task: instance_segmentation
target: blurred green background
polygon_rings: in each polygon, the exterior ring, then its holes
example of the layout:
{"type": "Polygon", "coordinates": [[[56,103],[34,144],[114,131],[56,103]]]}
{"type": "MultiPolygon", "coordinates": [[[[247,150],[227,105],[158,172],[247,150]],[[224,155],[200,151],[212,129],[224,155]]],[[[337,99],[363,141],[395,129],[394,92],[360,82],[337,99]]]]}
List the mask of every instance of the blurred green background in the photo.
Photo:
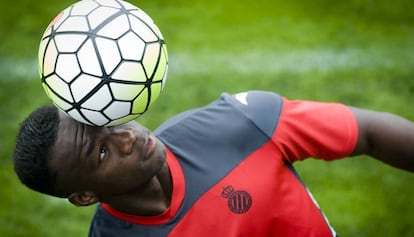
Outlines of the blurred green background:
{"type": "MultiPolygon", "coordinates": [[[[154,128],[165,119],[178,112],[205,104],[218,97],[222,91],[233,93],[249,89],[261,89],[275,91],[292,99],[304,99],[336,101],[363,107],[393,112],[414,120],[414,9],[410,0],[355,0],[341,1],[319,0],[310,1],[302,0],[258,0],[252,1],[218,0],[202,1],[196,0],[154,1],[131,1],[151,15],[163,33],[168,47],[170,59],[170,71],[165,91],[147,113],[138,120],[149,128],[154,128]]],[[[94,207],[76,208],[64,200],[51,198],[32,192],[20,184],[13,172],[11,158],[15,136],[19,124],[28,113],[40,105],[50,103],[41,88],[37,70],[37,48],[43,31],[56,14],[75,1],[16,0],[0,2],[0,131],[0,236],[86,236],[94,207]]],[[[297,169],[340,236],[414,236],[414,205],[413,174],[389,167],[370,158],[362,156],[333,162],[327,162],[310,160],[296,164],[297,169]]]]}

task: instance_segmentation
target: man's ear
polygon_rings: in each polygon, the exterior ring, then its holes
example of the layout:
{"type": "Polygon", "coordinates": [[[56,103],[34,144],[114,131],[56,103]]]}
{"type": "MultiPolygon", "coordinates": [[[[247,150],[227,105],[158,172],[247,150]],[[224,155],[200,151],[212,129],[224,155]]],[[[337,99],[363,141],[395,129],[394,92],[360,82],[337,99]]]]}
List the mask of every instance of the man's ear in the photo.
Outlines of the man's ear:
{"type": "Polygon", "coordinates": [[[85,192],[76,192],[69,195],[68,200],[73,204],[76,206],[88,206],[97,203],[99,200],[95,193],[93,192],[83,191],[85,192]]]}

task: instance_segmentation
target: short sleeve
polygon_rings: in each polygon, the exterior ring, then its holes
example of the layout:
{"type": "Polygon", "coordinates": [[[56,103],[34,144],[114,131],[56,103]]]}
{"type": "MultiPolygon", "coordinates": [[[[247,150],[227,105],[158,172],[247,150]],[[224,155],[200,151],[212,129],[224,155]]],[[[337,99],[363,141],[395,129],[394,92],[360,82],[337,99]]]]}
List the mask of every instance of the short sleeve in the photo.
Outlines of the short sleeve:
{"type": "Polygon", "coordinates": [[[291,163],[298,160],[302,160],[310,157],[327,160],[333,160],[349,156],[353,151],[357,142],[358,132],[358,128],[356,120],[352,112],[347,106],[337,103],[330,103],[306,101],[293,101],[283,98],[283,107],[276,130],[272,137],[272,141],[280,150],[285,161],[291,163]]]}
{"type": "Polygon", "coordinates": [[[272,92],[262,91],[255,91],[253,90],[232,95],[224,94],[223,93],[222,97],[226,102],[231,104],[236,109],[245,117],[249,119],[260,131],[270,138],[275,130],[278,122],[283,105],[283,101],[281,96],[277,94],[272,92]]]}

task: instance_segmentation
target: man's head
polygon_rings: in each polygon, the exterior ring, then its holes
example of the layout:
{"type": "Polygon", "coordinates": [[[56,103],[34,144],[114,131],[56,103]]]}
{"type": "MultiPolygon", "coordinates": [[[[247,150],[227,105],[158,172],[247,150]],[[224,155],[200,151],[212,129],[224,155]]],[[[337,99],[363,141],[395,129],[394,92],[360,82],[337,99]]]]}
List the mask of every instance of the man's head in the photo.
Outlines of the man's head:
{"type": "Polygon", "coordinates": [[[145,128],[138,123],[134,121],[121,125],[112,127],[93,127],[78,122],[72,119],[51,105],[34,111],[22,124],[17,137],[14,155],[14,164],[15,170],[22,182],[33,190],[53,196],[67,198],[76,205],[90,205],[100,200],[104,202],[109,199],[144,190],[146,186],[159,171],[165,162],[165,146],[145,128]]]}

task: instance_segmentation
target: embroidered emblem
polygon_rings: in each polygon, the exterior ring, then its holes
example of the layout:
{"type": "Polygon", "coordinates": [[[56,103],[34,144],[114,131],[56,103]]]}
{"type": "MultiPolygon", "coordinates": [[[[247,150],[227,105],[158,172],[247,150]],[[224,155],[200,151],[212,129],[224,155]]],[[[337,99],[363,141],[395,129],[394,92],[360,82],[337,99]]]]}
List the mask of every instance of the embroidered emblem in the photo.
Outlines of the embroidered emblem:
{"type": "Polygon", "coordinates": [[[222,197],[227,199],[227,203],[229,208],[233,213],[240,214],[246,213],[250,208],[252,204],[252,200],[251,196],[248,192],[241,190],[234,191],[234,188],[230,185],[226,187],[222,191],[221,195],[222,197]]]}

